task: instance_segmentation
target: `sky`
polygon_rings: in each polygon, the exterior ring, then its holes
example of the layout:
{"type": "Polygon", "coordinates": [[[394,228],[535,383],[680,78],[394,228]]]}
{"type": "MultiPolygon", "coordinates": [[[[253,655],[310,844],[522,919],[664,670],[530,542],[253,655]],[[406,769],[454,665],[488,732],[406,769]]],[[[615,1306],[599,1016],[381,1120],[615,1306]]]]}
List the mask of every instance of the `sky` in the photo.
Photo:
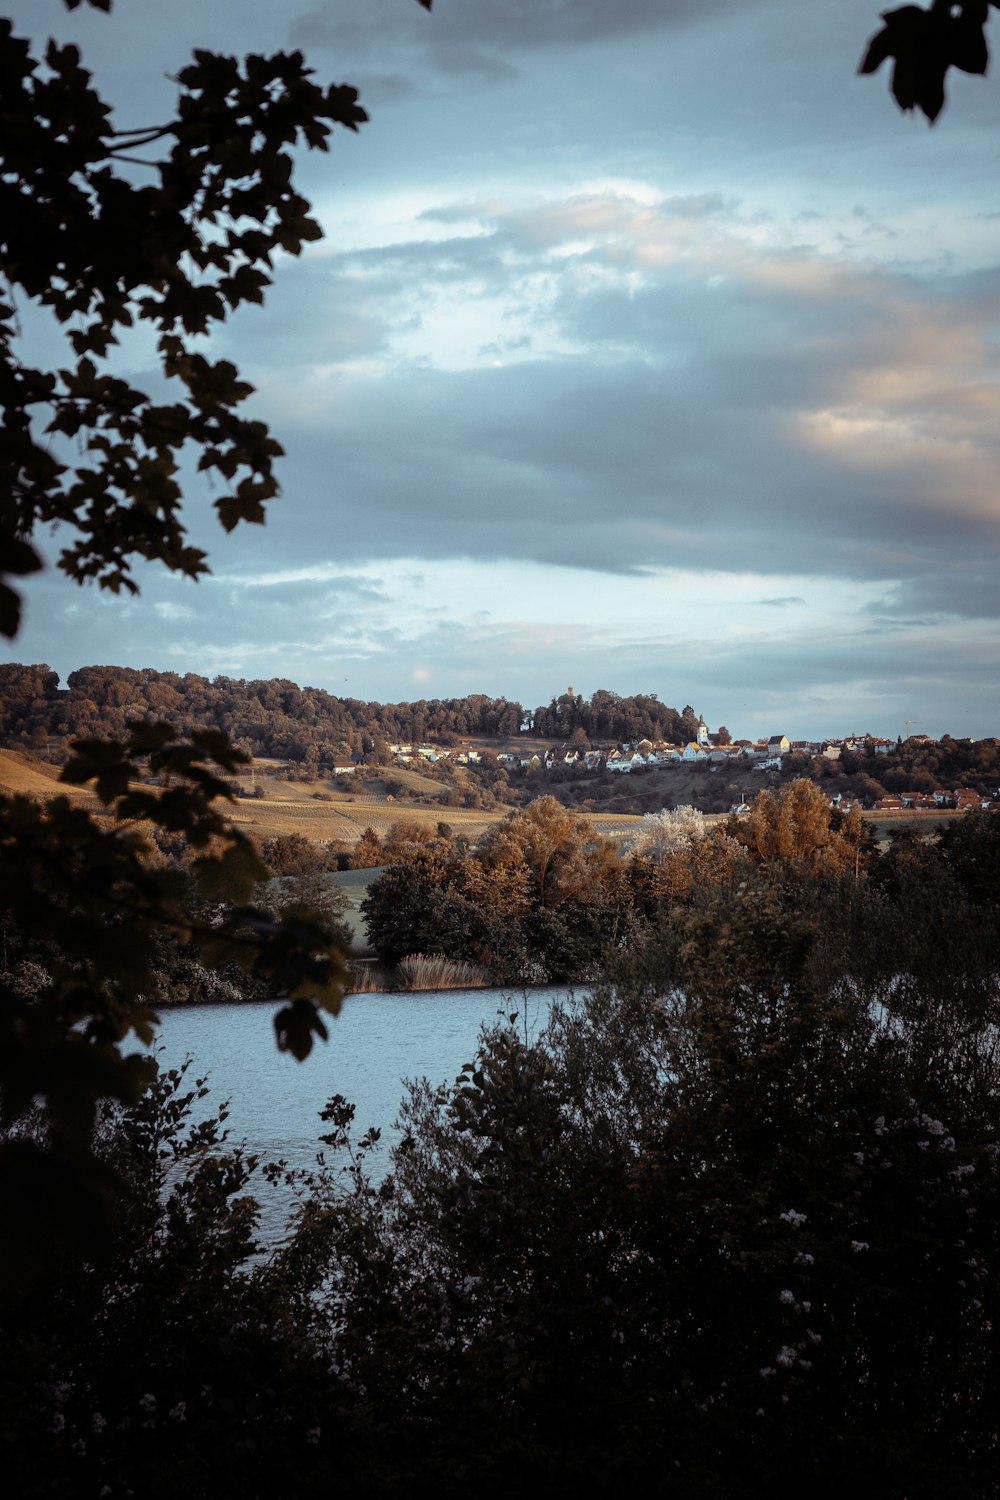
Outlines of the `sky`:
{"type": "MultiPolygon", "coordinates": [[[[1000,499],[1000,192],[996,177],[998,79],[954,78],[937,126],[895,109],[883,73],[859,78],[857,62],[880,20],[873,0],[436,0],[432,15],[409,0],[117,0],[110,17],[44,0],[14,0],[19,33],[76,39],[120,126],[150,122],[172,106],[172,75],[196,47],[241,53],[301,47],[320,80],[353,83],[371,117],[356,136],[339,131],[329,155],[302,155],[296,176],[326,233],[301,259],[282,259],[264,308],[243,308],[211,341],[257,388],[245,410],[266,420],[287,451],[266,526],[220,531],[208,491],[192,481],[186,512],[193,542],[208,549],[212,575],[196,583],[141,565],[137,601],[77,588],[51,568],[27,589],[27,622],[8,654],[67,673],[86,663],[252,678],[281,677],[350,697],[388,702],[483,692],[535,706],[564,691],[651,692],[741,736],[919,732],[981,737],[1000,733],[1000,499]]],[[[118,356],[138,383],[149,351],[140,343],[118,356]]]]}

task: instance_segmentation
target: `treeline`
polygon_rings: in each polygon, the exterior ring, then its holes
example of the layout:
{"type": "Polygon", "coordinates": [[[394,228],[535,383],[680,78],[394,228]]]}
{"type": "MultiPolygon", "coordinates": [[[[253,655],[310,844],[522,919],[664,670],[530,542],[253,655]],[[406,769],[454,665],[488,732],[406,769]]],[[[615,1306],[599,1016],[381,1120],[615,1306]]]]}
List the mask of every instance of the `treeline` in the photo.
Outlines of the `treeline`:
{"type": "MultiPolygon", "coordinates": [[[[326,1150],[317,1173],[298,1177],[299,1207],[283,1243],[260,1254],[253,1162],[210,1124],[184,1128],[196,1087],[169,1073],[104,1130],[104,1159],[129,1182],[130,1195],[101,1254],[67,1243],[58,1272],[25,1304],[0,1306],[5,1472],[19,1496],[87,1494],[328,1496],[336,1488],[370,1500],[426,1494],[499,1500],[529,1480],[549,1496],[646,1493],[675,1500],[801,1493],[832,1500],[854,1491],[876,1500],[997,1495],[1000,1229],[1000,818],[973,813],[955,821],[935,846],[902,838],[878,855],[833,817],[808,782],[764,795],[741,831],[703,834],[691,817],[649,832],[642,856],[652,888],[648,920],[625,952],[611,944],[605,977],[590,997],[556,1007],[541,1033],[498,1024],[453,1084],[411,1086],[387,1177],[369,1176],[371,1137],[351,1140],[351,1106],[334,1097],[316,1124],[326,1150]]],[[[531,900],[558,912],[583,873],[577,858],[528,860],[529,830],[513,821],[482,870],[509,892],[532,864],[531,900]]]]}
{"type": "Polygon", "coordinates": [[[694,737],[698,721],[689,707],[682,714],[659,703],[654,694],[628,698],[598,690],[590,701],[566,695],[528,714],[519,703],[475,693],[463,698],[384,704],[340,697],[282,679],[247,680],[105,666],[84,667],[70,674],[63,689],[57,674],[45,665],[0,665],[0,742],[10,747],[45,750],[51,740],[121,736],[131,721],[166,720],[185,736],[206,726],[223,730],[240,750],[293,762],[309,774],[328,773],[343,762],[385,764],[388,744],[432,742],[449,745],[468,738],[514,739],[527,723],[538,736],[567,741],[575,732],[611,743],[651,738],[694,737]]]}
{"type": "Polygon", "coordinates": [[[532,716],[532,729],[538,736],[563,741],[582,736],[593,742],[636,744],[644,739],[684,745],[698,737],[699,717],[689,704],[679,711],[660,702],[656,694],[643,694],[624,697],[606,690],[597,690],[589,700],[568,690],[565,694],[553,698],[547,706],[537,708],[532,716]]]}
{"type": "Polygon", "coordinates": [[[996,737],[979,740],[956,739],[946,734],[937,740],[925,741],[910,739],[899,743],[885,755],[869,750],[843,751],[838,764],[841,774],[847,777],[866,777],[880,793],[923,792],[967,786],[982,792],[995,792],[1000,786],[1000,742],[996,737]]]}
{"type": "Polygon", "coordinates": [[[884,891],[921,880],[938,901],[946,883],[968,891],[976,900],[1000,898],[1000,817],[965,815],[946,828],[934,846],[900,841],[880,852],[856,807],[845,815],[830,806],[815,784],[804,779],[760,792],[749,813],[713,827],[690,806],[645,816],[625,853],[548,795],[494,823],[473,845],[440,823],[436,830],[402,819],[382,844],[369,829],[355,852],[355,862],[387,865],[371,886],[363,906],[369,937],[383,961],[392,966],[411,953],[432,954],[479,966],[496,984],[589,980],[610,955],[640,951],[670,912],[684,907],[700,892],[750,877],[756,867],[779,862],[810,878],[848,875],[856,885],[884,891]]]}
{"type": "Polygon", "coordinates": [[[543,982],[582,977],[592,972],[601,955],[626,942],[635,925],[636,903],[632,867],[608,841],[595,836],[587,820],[566,810],[552,797],[540,798],[487,829],[474,846],[442,824],[435,833],[411,820],[400,820],[379,850],[367,846],[365,859],[388,864],[361,903],[369,938],[383,962],[394,966],[411,954],[440,954],[447,959],[474,964],[496,982],[543,982]]]}

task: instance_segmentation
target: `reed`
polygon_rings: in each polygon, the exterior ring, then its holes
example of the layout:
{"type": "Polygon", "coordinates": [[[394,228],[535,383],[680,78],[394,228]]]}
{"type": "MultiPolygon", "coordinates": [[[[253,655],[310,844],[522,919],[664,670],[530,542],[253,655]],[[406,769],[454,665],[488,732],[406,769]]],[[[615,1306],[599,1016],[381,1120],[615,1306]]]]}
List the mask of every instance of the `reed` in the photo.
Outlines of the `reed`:
{"type": "Polygon", "coordinates": [[[348,964],[348,977],[345,991],[350,994],[358,994],[382,992],[385,987],[377,970],[372,964],[348,964]]]}
{"type": "Polygon", "coordinates": [[[396,968],[405,990],[433,990],[459,988],[485,988],[489,981],[486,971],[472,962],[461,960],[454,960],[438,954],[426,955],[419,953],[404,957],[396,968]]]}

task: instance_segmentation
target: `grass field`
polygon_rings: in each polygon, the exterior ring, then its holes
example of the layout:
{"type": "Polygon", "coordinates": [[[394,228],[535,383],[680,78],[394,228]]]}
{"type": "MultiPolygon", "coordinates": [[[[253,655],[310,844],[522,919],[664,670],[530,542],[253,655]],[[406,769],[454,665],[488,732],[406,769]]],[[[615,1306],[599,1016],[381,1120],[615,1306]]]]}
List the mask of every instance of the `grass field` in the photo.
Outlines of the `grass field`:
{"type": "MultiPolygon", "coordinates": [[[[442,820],[455,832],[473,839],[506,815],[507,809],[484,810],[440,806],[443,784],[414,770],[393,768],[390,777],[420,798],[420,802],[395,801],[378,781],[361,783],[347,791],[335,790],[328,781],[289,781],[274,773],[282,768],[275,761],[259,760],[254,765],[255,796],[240,796],[231,808],[231,820],[260,843],[283,834],[297,833],[312,841],[352,846],[367,826],[383,837],[397,820],[405,818],[433,829],[442,820]]],[[[101,806],[88,789],[62,786],[58,781],[58,769],[26,751],[0,749],[0,792],[27,795],[42,801],[60,794],[97,811],[101,806]]],[[[902,829],[924,837],[934,837],[956,813],[924,812],[864,814],[880,843],[902,829]]],[[[610,838],[626,839],[639,824],[639,814],[588,812],[593,828],[610,838]]],[[[677,788],[670,799],[665,788],[656,787],[665,801],[678,799],[677,788]]],[[[544,795],[547,784],[539,777],[536,794],[544,795]]],[[[723,815],[709,815],[709,823],[721,822],[723,815]]]]}
{"type": "Polygon", "coordinates": [[[89,789],[61,785],[58,780],[59,768],[52,766],[26,751],[0,749],[0,792],[31,797],[38,800],[47,800],[60,795],[96,809],[100,808],[97,798],[89,789]]]}

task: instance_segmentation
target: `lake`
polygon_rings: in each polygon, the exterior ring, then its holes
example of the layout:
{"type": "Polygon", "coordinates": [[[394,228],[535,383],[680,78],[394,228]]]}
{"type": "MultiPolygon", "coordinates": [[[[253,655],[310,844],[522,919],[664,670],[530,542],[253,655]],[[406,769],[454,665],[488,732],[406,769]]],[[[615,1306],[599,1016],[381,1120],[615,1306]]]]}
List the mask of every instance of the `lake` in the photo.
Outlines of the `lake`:
{"type": "MultiPolygon", "coordinates": [[[[162,1067],[178,1066],[189,1054],[194,1062],[188,1078],[207,1075],[211,1093],[200,1108],[203,1114],[228,1099],[230,1142],[243,1142],[264,1160],[285,1159],[292,1167],[312,1167],[326,1126],[318,1116],[331,1096],[340,1093],[356,1105],[355,1126],[357,1136],[373,1125],[383,1132],[373,1176],[388,1170],[388,1152],[399,1136],[394,1126],[407,1079],[426,1077],[434,1084],[454,1081],[464,1064],[474,1057],[481,1027],[517,1012],[519,1029],[527,1021],[529,1035],[535,1035],[545,1023],[552,1000],[568,994],[562,986],[522,991],[495,989],[378,993],[347,996],[339,1017],[328,1019],[330,1041],[317,1043],[308,1059],[301,1063],[276,1049],[272,1018],[279,1005],[261,1003],[205,1005],[164,1009],[158,1034],[158,1058],[162,1067]]],[[[273,1242],[284,1228],[285,1205],[261,1182],[263,1236],[273,1242]]]]}

